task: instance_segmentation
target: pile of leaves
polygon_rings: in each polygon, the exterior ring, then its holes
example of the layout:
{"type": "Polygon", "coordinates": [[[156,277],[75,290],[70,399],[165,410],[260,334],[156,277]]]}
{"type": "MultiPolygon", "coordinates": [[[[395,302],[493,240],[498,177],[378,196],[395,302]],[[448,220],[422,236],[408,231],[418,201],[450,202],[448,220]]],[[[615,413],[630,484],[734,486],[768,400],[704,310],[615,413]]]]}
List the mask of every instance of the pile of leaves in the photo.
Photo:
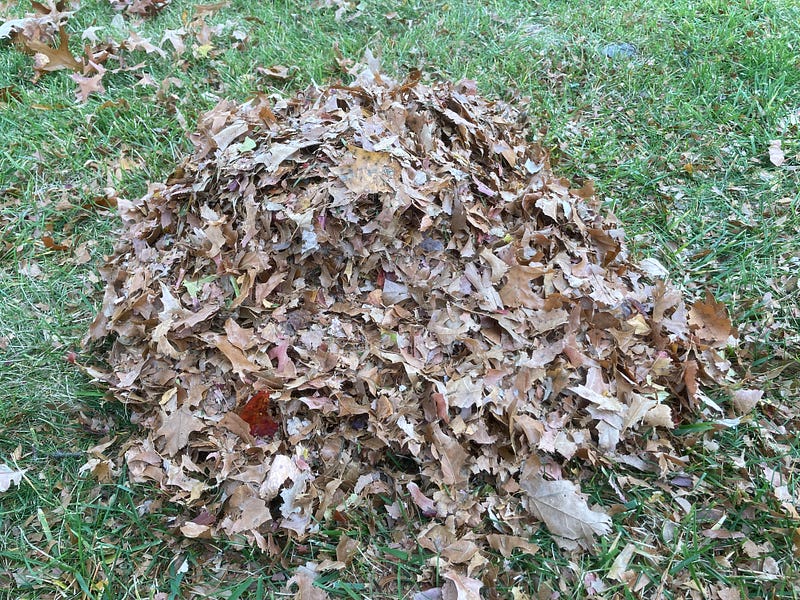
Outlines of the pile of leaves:
{"type": "Polygon", "coordinates": [[[582,495],[574,476],[619,464],[665,474],[683,464],[667,430],[705,410],[719,409],[701,390],[701,383],[730,383],[730,366],[724,355],[736,335],[723,307],[710,297],[687,304],[656,261],[630,262],[617,221],[600,215],[590,182],[575,190],[552,172],[545,152],[526,140],[527,125],[518,107],[482,99],[472,82],[426,85],[417,70],[398,83],[380,72],[372,58],[349,85],[307,89],[291,98],[273,101],[261,95],[239,106],[224,100],[204,116],[192,138],[196,150],[165,183],[152,184],[144,198],[118,202],[124,228],[102,274],[108,287],[88,338],[105,342],[107,369],[91,369],[131,410],[146,435],[129,443],[125,455],[131,480],[156,482],[173,501],[188,507],[178,527],[186,537],[237,536],[275,553],[280,535],[304,537],[355,507],[364,505],[392,523],[419,514],[419,541],[472,574],[480,571],[487,545],[507,555],[515,548],[529,549],[530,534],[543,523],[564,548],[590,547],[594,536],[609,532],[611,518],[582,495]]]}

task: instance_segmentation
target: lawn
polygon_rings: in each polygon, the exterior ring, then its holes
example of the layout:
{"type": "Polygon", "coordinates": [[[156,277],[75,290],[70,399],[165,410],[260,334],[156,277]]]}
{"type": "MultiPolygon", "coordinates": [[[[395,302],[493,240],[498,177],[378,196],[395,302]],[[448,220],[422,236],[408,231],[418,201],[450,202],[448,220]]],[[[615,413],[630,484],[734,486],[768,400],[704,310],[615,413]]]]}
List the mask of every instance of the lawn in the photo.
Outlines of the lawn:
{"type": "MultiPolygon", "coordinates": [[[[800,503],[797,381],[800,370],[800,44],[800,7],[791,0],[735,3],[706,1],[588,3],[497,1],[227,2],[214,6],[175,0],[151,17],[138,18],[97,0],[81,2],[65,24],[75,56],[93,39],[131,40],[131,31],[151,43],[118,51],[125,59],[124,70],[110,60],[100,89],[81,101],[68,69],[35,76],[34,58],[19,45],[0,39],[0,276],[0,463],[25,474],[0,496],[0,598],[279,598],[299,566],[337,557],[337,546],[356,539],[358,550],[342,570],[327,570],[297,597],[372,598],[407,598],[443,583],[437,555],[377,514],[361,509],[303,541],[283,541],[275,557],[224,539],[201,542],[182,538],[175,525],[181,509],[149,486],[129,484],[122,454],[137,429],[124,408],[75,365],[97,363],[97,350],[80,344],[103,298],[98,269],[111,251],[120,224],[112,205],[145,194],[149,182],[163,182],[191,149],[189,137],[199,116],[222,99],[243,102],[258,92],[286,97],[309,85],[348,81],[340,62],[360,59],[367,47],[380,54],[384,71],[400,77],[417,67],[431,80],[474,79],[481,94],[525,106],[532,139],[549,151],[554,171],[579,185],[591,179],[603,206],[621,220],[634,256],[659,260],[690,299],[709,291],[727,306],[741,338],[734,366],[745,387],[765,391],[754,413],[734,419],[728,398],[716,397],[725,415],[700,414],[672,432],[683,466],[663,477],[610,463],[571,474],[593,501],[610,508],[614,528],[590,554],[561,551],[544,528],[536,532],[530,552],[487,552],[491,562],[481,573],[485,598],[794,598],[800,596],[800,503]],[[101,468],[82,468],[96,458],[101,468]]],[[[33,11],[28,2],[0,4],[7,19],[33,11]]]]}

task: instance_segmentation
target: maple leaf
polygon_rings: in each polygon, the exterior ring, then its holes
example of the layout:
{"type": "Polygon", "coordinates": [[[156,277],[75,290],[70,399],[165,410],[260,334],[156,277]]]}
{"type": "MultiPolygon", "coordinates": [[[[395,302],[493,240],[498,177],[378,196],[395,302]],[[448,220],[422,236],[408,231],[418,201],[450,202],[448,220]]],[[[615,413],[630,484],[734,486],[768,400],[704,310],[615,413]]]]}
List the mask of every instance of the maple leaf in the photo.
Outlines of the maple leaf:
{"type": "Polygon", "coordinates": [[[536,474],[533,478],[520,480],[520,485],[527,494],[532,512],[545,523],[548,529],[563,546],[571,547],[577,544],[587,548],[593,545],[595,535],[607,535],[611,529],[611,518],[604,513],[590,509],[586,501],[578,493],[577,487],[567,480],[549,481],[536,474]]]}

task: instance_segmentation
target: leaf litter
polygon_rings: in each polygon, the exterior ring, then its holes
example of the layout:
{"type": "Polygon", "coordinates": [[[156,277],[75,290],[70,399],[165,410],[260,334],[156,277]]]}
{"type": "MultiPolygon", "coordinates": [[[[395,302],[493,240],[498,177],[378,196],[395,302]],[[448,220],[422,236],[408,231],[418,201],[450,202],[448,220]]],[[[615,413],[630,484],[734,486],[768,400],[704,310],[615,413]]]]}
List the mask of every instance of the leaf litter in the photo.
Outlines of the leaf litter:
{"type": "Polygon", "coordinates": [[[528,539],[542,522],[565,549],[591,548],[595,537],[610,532],[611,519],[602,507],[592,506],[570,474],[623,464],[664,474],[684,466],[664,432],[718,406],[703,393],[703,386],[735,384],[726,355],[736,336],[724,308],[710,296],[690,304],[650,266],[640,267],[629,259],[622,229],[611,214],[602,215],[590,184],[577,189],[552,173],[546,152],[528,141],[520,108],[480,97],[473,82],[425,84],[418,70],[399,82],[386,76],[369,53],[366,64],[352,68],[352,84],[309,88],[288,99],[255,98],[241,106],[224,100],[203,116],[191,139],[196,149],[165,183],[153,183],[143,198],[117,201],[123,225],[115,250],[100,273],[106,284],[104,299],[86,339],[106,342],[106,367],[89,370],[131,408],[145,435],[128,443],[125,456],[132,481],[154,481],[172,501],[187,507],[179,528],[187,537],[240,537],[268,552],[278,552],[275,536],[308,537],[323,523],[362,505],[391,522],[402,517],[396,502],[418,506],[422,519],[411,526],[455,568],[446,571],[446,597],[476,597],[486,549],[537,551],[528,539]]]}

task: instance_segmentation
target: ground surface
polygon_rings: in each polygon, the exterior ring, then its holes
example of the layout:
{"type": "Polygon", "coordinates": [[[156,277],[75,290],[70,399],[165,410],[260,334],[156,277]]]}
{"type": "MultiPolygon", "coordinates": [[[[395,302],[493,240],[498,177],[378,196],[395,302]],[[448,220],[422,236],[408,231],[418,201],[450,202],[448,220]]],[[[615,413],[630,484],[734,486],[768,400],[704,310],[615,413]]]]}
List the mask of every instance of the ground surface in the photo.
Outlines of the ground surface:
{"type": "MultiPolygon", "coordinates": [[[[19,485],[0,495],[0,587],[7,598],[120,598],[177,597],[262,598],[281,591],[296,565],[332,556],[343,534],[359,541],[361,550],[344,571],[327,571],[317,583],[334,597],[402,598],[440,583],[428,550],[396,550],[396,532],[368,514],[356,514],[307,543],[286,543],[280,560],[266,561],[258,554],[222,543],[189,543],[174,536],[170,526],[175,509],[144,487],[129,487],[123,472],[102,485],[91,472],[79,473],[87,449],[113,439],[105,454],[112,457],[132,430],[124,411],[68,361],[70,351],[89,361],[79,342],[100,300],[96,268],[110,248],[117,223],[107,198],[141,196],[148,182],[165,180],[190,146],[186,137],[198,115],[222,98],[245,100],[254,90],[280,94],[343,77],[335,57],[360,58],[365,47],[382,50],[384,68],[397,74],[418,66],[435,78],[474,78],[483,94],[512,100],[528,96],[532,135],[551,151],[555,171],[574,180],[592,179],[604,203],[621,218],[636,254],[658,258],[691,296],[708,287],[729,306],[745,345],[737,367],[748,385],[767,392],[758,412],[737,424],[699,423],[676,432],[688,445],[684,474],[665,481],[633,471],[597,472],[582,482],[591,497],[616,506],[615,532],[602,541],[596,556],[563,556],[543,530],[534,540],[539,552],[496,559],[496,597],[604,597],[792,598],[797,596],[797,480],[792,474],[800,449],[794,437],[800,331],[798,310],[800,135],[800,33],[788,25],[800,19],[795,2],[731,5],[721,2],[607,2],[600,8],[565,2],[364,2],[341,9],[294,2],[234,3],[213,10],[175,1],[154,17],[111,22],[117,13],[105,2],[86,2],[66,21],[72,51],[79,56],[87,28],[98,26],[97,38],[129,39],[131,28],[164,51],[126,50],[128,70],[103,76],[104,90],[80,102],[68,70],[45,74],[33,84],[33,58],[5,41],[0,50],[0,284],[0,463],[26,471],[19,485]],[[632,591],[619,574],[619,565],[649,578],[632,591]],[[165,32],[182,29],[186,49],[178,57],[165,32]],[[291,67],[286,80],[268,73],[275,64],[291,67]]],[[[31,8],[11,4],[5,13],[18,18],[31,8]]]]}

